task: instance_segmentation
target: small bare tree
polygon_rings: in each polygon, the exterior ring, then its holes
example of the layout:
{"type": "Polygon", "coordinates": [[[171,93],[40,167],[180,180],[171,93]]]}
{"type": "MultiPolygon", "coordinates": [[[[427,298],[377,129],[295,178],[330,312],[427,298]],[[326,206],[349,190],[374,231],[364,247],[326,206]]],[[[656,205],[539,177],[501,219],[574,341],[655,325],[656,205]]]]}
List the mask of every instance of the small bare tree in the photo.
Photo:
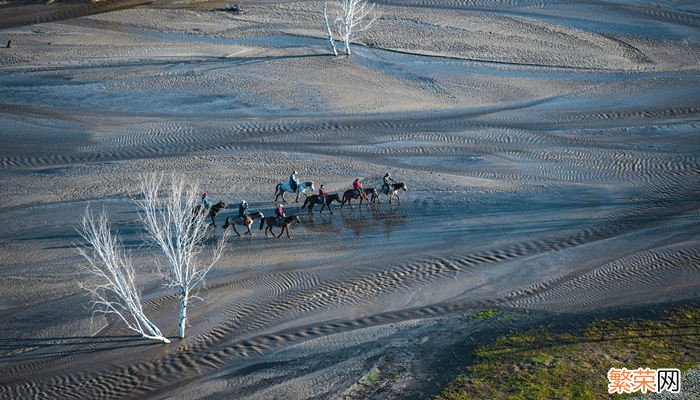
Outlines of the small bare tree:
{"type": "Polygon", "coordinates": [[[323,11],[324,20],[328,38],[330,42],[334,56],[338,56],[337,48],[335,42],[333,35],[333,31],[331,25],[329,21],[328,12],[328,1],[326,0],[323,3],[323,7],[322,11],[323,11]]]}
{"type": "MultiPolygon", "coordinates": [[[[368,3],[367,0],[332,0],[333,6],[334,21],[335,29],[339,36],[343,41],[346,55],[351,56],[350,42],[355,34],[368,30],[379,17],[379,13],[375,9],[375,4],[368,3]]],[[[324,19],[326,24],[327,34],[333,48],[334,54],[337,56],[333,35],[333,31],[329,22],[328,15],[329,11],[327,1],[324,1],[323,6],[324,19]]]]}
{"type": "Polygon", "coordinates": [[[136,201],[140,209],[139,216],[146,229],[148,239],[159,248],[166,260],[166,267],[160,270],[169,286],[177,290],[179,298],[179,312],[178,335],[184,339],[187,322],[187,309],[192,299],[196,298],[196,291],[199,285],[203,283],[206,275],[222,255],[226,241],[226,232],[214,246],[204,246],[208,228],[205,220],[207,213],[193,212],[199,201],[197,184],[190,184],[184,176],[173,176],[161,199],[161,194],[164,181],[164,176],[151,175],[143,179],[140,190],[142,197],[136,201]]]}
{"type": "Polygon", "coordinates": [[[117,236],[112,234],[108,220],[104,212],[96,219],[88,209],[83,217],[79,232],[84,241],[83,245],[75,249],[87,262],[86,271],[97,278],[97,282],[88,284],[80,283],[81,287],[90,293],[93,297],[92,306],[95,312],[116,315],[132,330],[149,339],[156,340],[166,343],[171,343],[161,332],[155,324],[150,321],[143,311],[139,292],[135,284],[134,277],[135,273],[130,259],[124,251],[121,242],[117,236]]]}

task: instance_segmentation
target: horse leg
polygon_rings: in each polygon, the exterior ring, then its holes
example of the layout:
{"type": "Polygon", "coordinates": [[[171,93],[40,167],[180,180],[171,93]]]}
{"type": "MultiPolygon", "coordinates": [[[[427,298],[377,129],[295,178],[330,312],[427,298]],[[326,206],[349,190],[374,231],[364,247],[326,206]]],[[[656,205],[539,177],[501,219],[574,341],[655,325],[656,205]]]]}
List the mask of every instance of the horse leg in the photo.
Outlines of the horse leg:
{"type": "Polygon", "coordinates": [[[277,237],[278,238],[280,238],[285,231],[286,231],[288,238],[292,238],[291,237],[289,233],[289,227],[290,223],[286,223],[282,225],[282,229],[280,233],[277,237]]]}
{"type": "Polygon", "coordinates": [[[211,222],[210,226],[214,226],[215,228],[217,227],[215,221],[215,215],[210,215],[210,216],[212,223],[211,222]]]}
{"type": "Polygon", "coordinates": [[[237,235],[239,238],[240,236],[240,235],[235,226],[235,222],[233,225],[232,223],[232,227],[234,231],[237,235]]]}
{"type": "Polygon", "coordinates": [[[298,203],[299,201],[299,196],[300,192],[298,192],[297,191],[296,196],[295,202],[298,203]]]}

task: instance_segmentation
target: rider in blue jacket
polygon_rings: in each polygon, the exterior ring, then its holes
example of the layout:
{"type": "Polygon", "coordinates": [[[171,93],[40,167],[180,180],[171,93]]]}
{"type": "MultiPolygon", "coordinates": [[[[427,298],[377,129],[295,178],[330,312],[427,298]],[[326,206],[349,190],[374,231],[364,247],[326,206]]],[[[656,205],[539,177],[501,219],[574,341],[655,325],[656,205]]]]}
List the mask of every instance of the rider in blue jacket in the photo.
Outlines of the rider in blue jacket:
{"type": "Polygon", "coordinates": [[[298,178],[296,176],[297,172],[295,169],[290,176],[289,181],[290,186],[293,192],[297,193],[297,189],[299,184],[298,178]]]}
{"type": "Polygon", "coordinates": [[[244,200],[242,200],[239,205],[238,216],[241,221],[245,220],[247,215],[248,203],[244,200]]]}
{"type": "Polygon", "coordinates": [[[211,205],[209,197],[207,193],[203,193],[201,198],[203,206],[207,208],[209,208],[211,205]]]}

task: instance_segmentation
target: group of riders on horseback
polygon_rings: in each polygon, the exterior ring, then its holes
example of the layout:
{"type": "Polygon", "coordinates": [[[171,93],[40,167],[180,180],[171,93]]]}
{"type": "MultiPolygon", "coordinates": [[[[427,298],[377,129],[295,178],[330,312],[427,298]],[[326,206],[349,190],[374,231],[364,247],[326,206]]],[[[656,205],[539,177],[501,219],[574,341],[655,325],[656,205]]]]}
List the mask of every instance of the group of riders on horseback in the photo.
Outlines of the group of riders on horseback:
{"type": "MultiPolygon", "coordinates": [[[[362,185],[359,178],[354,180],[352,184],[353,190],[352,194],[354,199],[361,198],[363,191],[362,185]]],[[[382,192],[388,195],[392,183],[397,183],[391,178],[390,173],[387,172],[383,178],[382,192]]],[[[323,185],[321,185],[319,189],[318,198],[318,203],[324,203],[328,194],[323,185]]],[[[291,176],[290,181],[291,183],[291,176]]]]}
{"type": "MultiPolygon", "coordinates": [[[[354,199],[360,198],[363,194],[363,188],[359,178],[354,180],[352,184],[353,190],[352,194],[354,199]]],[[[390,173],[387,172],[383,178],[382,193],[387,194],[388,196],[391,184],[396,183],[391,177],[390,173]]],[[[320,185],[318,196],[318,204],[324,204],[326,201],[328,193],[324,188],[324,185],[320,185]]],[[[293,177],[295,178],[295,170],[290,179],[290,186],[293,177]]]]}
{"type": "MultiPolygon", "coordinates": [[[[319,186],[318,195],[307,196],[302,209],[309,205],[309,213],[315,204],[322,204],[321,212],[327,206],[332,214],[329,204],[333,201],[341,202],[341,209],[347,200],[348,204],[351,199],[360,199],[360,205],[364,199],[369,203],[368,195],[372,195],[371,202],[378,198],[377,188],[382,193],[390,196],[389,203],[394,195],[398,198],[397,189],[406,190],[406,185],[402,183],[396,183],[388,172],[382,178],[382,187],[363,189],[360,179],[355,179],[352,184],[352,189],[345,192],[342,201],[337,193],[329,196],[323,184],[319,186]]],[[[272,226],[281,226],[283,230],[280,235],[287,229],[288,236],[288,225],[295,220],[300,221],[297,216],[288,217],[285,213],[283,204],[279,203],[276,208],[274,217],[265,218],[262,212],[248,213],[248,202],[242,200],[238,206],[238,215],[233,219],[227,216],[224,229],[231,225],[234,231],[240,236],[234,225],[242,225],[248,228],[248,234],[252,234],[250,228],[254,219],[261,218],[260,230],[267,220],[268,228],[265,232],[266,236],[268,231],[272,232],[272,226]]],[[[308,189],[313,190],[313,182],[300,182],[296,175],[298,171],[294,170],[289,177],[288,186],[283,182],[277,185],[275,203],[281,195],[284,202],[284,191],[296,193],[298,202],[298,195],[308,189]]],[[[222,201],[212,206],[208,193],[203,193],[201,199],[201,207],[208,210],[212,221],[212,225],[216,227],[215,216],[221,209],[226,208],[226,204],[222,201]]]]}

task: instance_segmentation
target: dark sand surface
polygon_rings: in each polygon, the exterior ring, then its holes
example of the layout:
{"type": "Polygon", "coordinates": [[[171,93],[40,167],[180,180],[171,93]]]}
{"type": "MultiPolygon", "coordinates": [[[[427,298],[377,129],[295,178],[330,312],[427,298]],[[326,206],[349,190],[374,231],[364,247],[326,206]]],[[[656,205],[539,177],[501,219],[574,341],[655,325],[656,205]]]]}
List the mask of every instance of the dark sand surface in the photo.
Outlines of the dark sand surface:
{"type": "MultiPolygon", "coordinates": [[[[380,362],[411,364],[413,377],[389,394],[419,397],[437,389],[427,380],[441,356],[470,337],[487,338],[507,328],[470,320],[464,316],[482,307],[505,307],[529,314],[528,324],[556,314],[579,315],[697,299],[700,294],[700,43],[698,9],[696,2],[596,1],[427,1],[378,1],[384,13],[373,29],[359,37],[351,60],[329,57],[321,23],[320,2],[244,3],[245,15],[209,10],[207,6],[167,7],[164,3],[98,14],[84,7],[112,7],[67,2],[48,14],[36,4],[20,18],[15,5],[0,4],[0,44],[11,38],[13,47],[0,50],[0,315],[0,398],[362,398],[368,395],[356,384],[380,362]],[[178,170],[198,179],[214,199],[236,204],[245,198],[253,208],[272,214],[273,187],[296,168],[302,178],[342,193],[357,176],[368,186],[377,185],[385,171],[409,185],[399,204],[383,204],[303,216],[301,225],[292,226],[292,238],[265,239],[257,227],[253,238],[232,238],[223,260],[212,272],[192,309],[188,337],[163,346],[135,337],[114,319],[92,316],[78,282],[88,280],[72,247],[79,238],[75,228],[86,206],[108,210],[135,256],[148,312],[169,337],[176,335],[176,299],[152,271],[152,252],[143,249],[135,208],[129,199],[141,173],[178,170]]],[[[288,215],[300,206],[291,202],[288,215]]]]}

